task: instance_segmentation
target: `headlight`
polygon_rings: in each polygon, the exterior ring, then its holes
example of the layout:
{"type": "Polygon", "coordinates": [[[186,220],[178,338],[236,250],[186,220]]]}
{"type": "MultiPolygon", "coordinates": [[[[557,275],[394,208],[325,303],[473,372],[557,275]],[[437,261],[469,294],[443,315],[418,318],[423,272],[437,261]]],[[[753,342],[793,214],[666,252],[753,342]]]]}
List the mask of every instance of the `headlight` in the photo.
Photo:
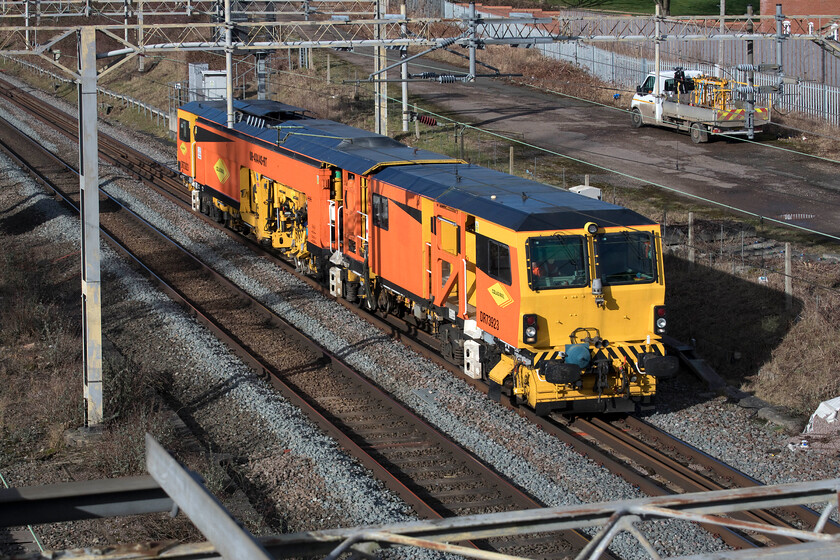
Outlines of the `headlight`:
{"type": "Polygon", "coordinates": [[[666,310],[665,306],[654,306],[654,332],[659,335],[664,335],[667,323],[666,316],[666,310]]]}
{"type": "Polygon", "coordinates": [[[535,344],[537,339],[538,326],[536,314],[525,314],[523,318],[522,328],[523,342],[527,344],[535,344]]]}

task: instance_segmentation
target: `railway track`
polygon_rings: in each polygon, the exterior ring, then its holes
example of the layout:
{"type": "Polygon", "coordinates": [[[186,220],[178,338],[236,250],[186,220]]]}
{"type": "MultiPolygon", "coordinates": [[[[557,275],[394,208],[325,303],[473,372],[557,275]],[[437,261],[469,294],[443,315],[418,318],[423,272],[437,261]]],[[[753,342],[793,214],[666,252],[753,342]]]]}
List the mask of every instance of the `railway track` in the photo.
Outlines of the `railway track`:
{"type": "MultiPolygon", "coordinates": [[[[273,385],[389,487],[425,519],[534,508],[542,506],[356,372],[345,360],[295,329],[262,304],[100,190],[100,204],[109,211],[101,212],[101,229],[113,246],[223,341],[256,371],[269,376],[273,385]],[[242,321],[242,309],[247,307],[251,321],[242,321]]],[[[71,207],[78,208],[78,178],[70,166],[3,121],[0,128],[4,151],[28,169],[38,182],[54,190],[71,207]]],[[[562,558],[585,546],[587,539],[577,532],[563,532],[561,539],[556,535],[488,540],[471,545],[510,554],[562,558]]]]}
{"type": "MultiPolygon", "coordinates": [[[[538,507],[535,502],[503,492],[504,483],[484,493],[470,467],[481,463],[461,450],[458,460],[429,443],[436,437],[426,436],[412,425],[419,420],[403,408],[371,400],[345,401],[346,389],[339,387],[335,391],[309,400],[308,404],[320,417],[319,424],[346,427],[352,436],[339,436],[340,440],[366,452],[372,465],[395,467],[401,474],[388,486],[408,488],[422,501],[432,502],[428,515],[437,507],[437,515],[464,515],[503,506],[507,502],[518,507],[538,507]],[[348,405],[337,411],[329,405],[339,401],[348,405]],[[426,486],[420,485],[412,477],[426,478],[426,486]],[[459,465],[448,471],[450,465],[459,465]]],[[[718,489],[741,486],[755,486],[757,482],[687,445],[632,417],[612,421],[577,419],[570,423],[562,418],[552,421],[540,418],[523,409],[519,412],[547,431],[650,495],[718,489]],[[698,473],[695,465],[701,465],[703,473],[698,473]],[[668,448],[671,456],[661,452],[668,448]]],[[[437,339],[392,316],[365,315],[367,319],[420,352],[441,362],[436,352],[437,339]]],[[[129,170],[146,181],[167,183],[165,195],[189,207],[189,198],[173,173],[155,169],[155,164],[138,161],[129,170]]],[[[806,508],[796,507],[780,513],[757,512],[746,519],[784,526],[805,524],[812,527],[817,515],[806,508]]],[[[735,548],[790,543],[790,539],[774,536],[762,539],[714,528],[714,532],[735,548]]],[[[312,377],[298,376],[284,390],[302,389],[322,381],[321,370],[314,367],[312,377]]],[[[120,153],[119,143],[99,142],[102,150],[113,150],[106,159],[119,164],[138,155],[120,153]]],[[[261,372],[276,373],[270,364],[261,361],[246,347],[246,359],[261,372]]],[[[232,345],[238,340],[252,340],[256,333],[240,333],[219,329],[232,345]]],[[[332,359],[326,351],[316,345],[309,363],[322,363],[332,359]]],[[[363,386],[366,382],[348,369],[344,374],[349,385],[363,386]]],[[[253,243],[253,248],[292,271],[290,266],[253,243]]],[[[486,386],[462,376],[467,381],[486,393],[486,386]]],[[[75,123],[64,125],[69,137],[75,129],[75,123]]],[[[518,553],[530,544],[524,541],[516,543],[518,553]]],[[[307,278],[312,287],[324,292],[324,287],[307,278]]],[[[282,328],[274,320],[268,317],[271,329],[282,328]]],[[[43,109],[38,102],[28,108],[33,112],[43,109]]],[[[838,532],[834,524],[827,531],[838,532]]],[[[339,299],[347,307],[355,307],[339,299]]],[[[417,503],[418,512],[424,507],[417,503]]]]}

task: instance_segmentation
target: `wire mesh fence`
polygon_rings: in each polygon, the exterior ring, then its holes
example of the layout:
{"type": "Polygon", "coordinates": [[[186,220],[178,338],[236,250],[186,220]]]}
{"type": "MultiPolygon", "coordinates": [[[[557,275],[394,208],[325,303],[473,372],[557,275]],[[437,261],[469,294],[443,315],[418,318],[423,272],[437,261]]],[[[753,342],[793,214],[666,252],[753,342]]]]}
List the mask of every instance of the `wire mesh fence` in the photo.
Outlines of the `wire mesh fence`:
{"type": "MultiPolygon", "coordinates": [[[[840,125],[840,87],[830,84],[840,84],[840,58],[832,56],[816,44],[806,41],[787,41],[783,50],[782,66],[786,76],[799,78],[801,82],[794,84],[785,84],[782,95],[758,96],[758,102],[763,105],[770,101],[781,111],[796,111],[835,125],[840,125]]],[[[636,50],[634,54],[617,53],[616,48],[627,50],[627,45],[592,44],[577,41],[541,44],[534,47],[550,58],[567,62],[584,69],[593,76],[629,91],[634,91],[648,73],[654,71],[653,41],[636,43],[630,50],[636,50]]],[[[718,41],[670,41],[661,48],[661,69],[670,69],[677,66],[716,75],[720,46],[718,41]]],[[[725,41],[723,53],[723,73],[729,77],[744,82],[744,77],[734,67],[748,62],[746,41],[725,41]]],[[[776,40],[771,38],[753,41],[755,64],[776,62],[776,40]]],[[[464,4],[444,2],[444,17],[458,18],[467,16],[468,7],[464,4]]],[[[778,76],[770,74],[755,74],[756,86],[772,86],[778,84],[778,76]]],[[[510,28],[523,35],[539,34],[538,30],[526,25],[514,25],[510,28]]],[[[479,15],[491,16],[478,10],[479,15]]]]}

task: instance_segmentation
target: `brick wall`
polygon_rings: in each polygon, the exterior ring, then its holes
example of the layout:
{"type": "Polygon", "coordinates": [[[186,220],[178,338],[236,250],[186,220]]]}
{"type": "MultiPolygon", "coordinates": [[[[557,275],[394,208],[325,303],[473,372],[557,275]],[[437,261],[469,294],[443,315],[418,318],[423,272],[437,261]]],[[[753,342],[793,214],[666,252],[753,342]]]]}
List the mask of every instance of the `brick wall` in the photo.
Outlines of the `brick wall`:
{"type": "Polygon", "coordinates": [[[787,16],[790,15],[827,15],[840,13],[840,5],[837,0],[760,0],[760,15],[765,16],[773,16],[776,12],[776,4],[782,4],[782,13],[787,16]]]}

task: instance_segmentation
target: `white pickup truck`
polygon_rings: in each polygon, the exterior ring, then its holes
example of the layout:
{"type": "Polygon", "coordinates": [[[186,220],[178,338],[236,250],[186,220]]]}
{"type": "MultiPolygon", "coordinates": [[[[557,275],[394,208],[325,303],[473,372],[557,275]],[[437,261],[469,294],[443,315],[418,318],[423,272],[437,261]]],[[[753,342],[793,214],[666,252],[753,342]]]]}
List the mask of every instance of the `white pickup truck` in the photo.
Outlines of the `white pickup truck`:
{"type": "MultiPolygon", "coordinates": [[[[650,73],[636,91],[631,103],[631,123],[634,128],[649,125],[667,127],[689,132],[693,142],[698,143],[708,142],[710,133],[723,133],[729,135],[746,135],[750,133],[746,126],[748,113],[746,102],[732,99],[733,87],[738,84],[703,74],[695,70],[683,70],[679,68],[669,72],[661,71],[657,81],[655,73],[650,73]]],[[[760,127],[770,122],[770,108],[755,106],[753,114],[753,133],[760,133],[760,127]]]]}

